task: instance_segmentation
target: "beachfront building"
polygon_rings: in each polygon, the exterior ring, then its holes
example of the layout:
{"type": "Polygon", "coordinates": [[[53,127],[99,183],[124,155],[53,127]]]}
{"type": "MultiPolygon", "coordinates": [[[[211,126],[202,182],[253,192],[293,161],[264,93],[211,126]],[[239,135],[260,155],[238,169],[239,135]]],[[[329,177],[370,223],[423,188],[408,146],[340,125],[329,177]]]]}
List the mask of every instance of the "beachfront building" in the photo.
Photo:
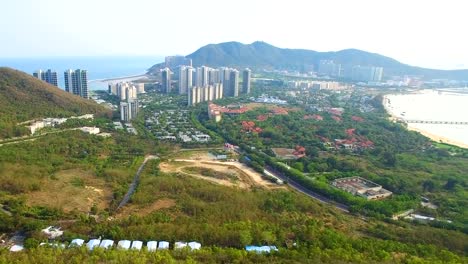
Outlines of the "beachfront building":
{"type": "Polygon", "coordinates": [[[50,84],[58,87],[58,77],[57,72],[53,71],[50,69],[46,70],[48,71],[37,70],[37,71],[33,73],[33,76],[37,78],[50,84]]]}
{"type": "Polygon", "coordinates": [[[66,91],[84,98],[89,100],[89,97],[87,71],[79,69],[73,70],[70,69],[64,72],[65,88],[66,91]]]}

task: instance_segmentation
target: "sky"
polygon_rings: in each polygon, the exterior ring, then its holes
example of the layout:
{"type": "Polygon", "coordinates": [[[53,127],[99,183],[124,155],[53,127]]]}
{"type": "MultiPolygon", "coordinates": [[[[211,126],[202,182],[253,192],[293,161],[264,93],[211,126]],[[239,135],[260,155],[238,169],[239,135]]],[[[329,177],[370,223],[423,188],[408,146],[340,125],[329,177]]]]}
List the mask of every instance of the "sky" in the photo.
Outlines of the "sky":
{"type": "Polygon", "coordinates": [[[188,55],[204,45],[229,41],[237,41],[248,44],[258,40],[283,48],[298,48],[322,51],[335,51],[350,48],[355,48],[377,53],[394,58],[404,63],[417,66],[445,69],[468,68],[468,35],[466,30],[468,3],[463,0],[292,0],[91,0],[1,0],[0,31],[0,57],[92,56],[123,55],[188,55]]]}

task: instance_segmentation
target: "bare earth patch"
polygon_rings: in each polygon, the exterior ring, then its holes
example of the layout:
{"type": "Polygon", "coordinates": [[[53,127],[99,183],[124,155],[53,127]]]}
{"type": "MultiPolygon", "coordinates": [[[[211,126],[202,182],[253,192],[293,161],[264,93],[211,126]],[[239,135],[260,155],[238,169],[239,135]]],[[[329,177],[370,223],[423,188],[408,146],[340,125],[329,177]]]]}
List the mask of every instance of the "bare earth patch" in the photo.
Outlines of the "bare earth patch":
{"type": "Polygon", "coordinates": [[[245,189],[256,187],[262,187],[270,189],[277,188],[285,188],[264,179],[261,174],[255,171],[246,165],[239,162],[230,162],[214,161],[207,151],[194,151],[187,155],[187,153],[181,158],[172,159],[167,162],[160,163],[160,168],[162,172],[171,173],[175,172],[201,179],[225,186],[238,187],[245,189]],[[229,174],[237,177],[237,180],[222,179],[222,177],[209,177],[199,174],[200,173],[189,172],[191,167],[201,168],[205,168],[221,174],[229,174]]]}
{"type": "Polygon", "coordinates": [[[86,171],[79,169],[62,170],[55,174],[55,179],[46,179],[41,182],[41,190],[32,192],[26,194],[27,201],[27,205],[32,206],[44,206],[61,209],[65,212],[75,211],[82,212],[89,212],[91,207],[95,204],[101,210],[107,208],[112,198],[112,192],[106,185],[105,181],[97,178],[92,172],[86,171]]]}

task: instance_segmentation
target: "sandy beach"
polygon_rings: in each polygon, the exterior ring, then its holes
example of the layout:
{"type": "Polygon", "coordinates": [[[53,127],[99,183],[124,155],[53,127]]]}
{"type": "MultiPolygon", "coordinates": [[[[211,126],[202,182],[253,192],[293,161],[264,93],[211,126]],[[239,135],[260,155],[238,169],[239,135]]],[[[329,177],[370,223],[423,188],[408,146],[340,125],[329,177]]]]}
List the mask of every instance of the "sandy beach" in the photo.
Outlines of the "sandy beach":
{"type": "MultiPolygon", "coordinates": [[[[456,146],[463,148],[467,148],[468,150],[468,144],[467,144],[453,140],[450,139],[439,135],[434,134],[428,131],[418,128],[414,127],[410,124],[408,124],[406,129],[417,132],[436,142],[443,143],[456,146]]],[[[402,119],[402,118],[398,116],[392,111],[393,107],[391,105],[391,101],[386,97],[388,96],[384,96],[383,99],[383,105],[387,112],[390,116],[390,120],[394,122],[395,122],[402,119]]]]}
{"type": "Polygon", "coordinates": [[[468,150],[468,144],[463,144],[465,143],[455,141],[442,136],[436,135],[424,130],[422,130],[418,128],[412,127],[409,124],[408,126],[408,130],[419,132],[421,134],[427,137],[436,142],[443,143],[456,146],[463,148],[467,148],[468,150]]]}

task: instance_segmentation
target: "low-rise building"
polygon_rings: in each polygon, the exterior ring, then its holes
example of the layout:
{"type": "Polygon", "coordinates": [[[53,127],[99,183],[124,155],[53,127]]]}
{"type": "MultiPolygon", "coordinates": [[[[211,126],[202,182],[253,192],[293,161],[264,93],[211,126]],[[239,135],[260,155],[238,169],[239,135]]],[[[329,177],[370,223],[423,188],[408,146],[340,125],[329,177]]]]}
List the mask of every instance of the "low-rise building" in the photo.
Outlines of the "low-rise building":
{"type": "Polygon", "coordinates": [[[345,177],[347,178],[342,178],[334,180],[331,184],[332,186],[350,193],[354,195],[363,197],[368,200],[372,200],[383,199],[392,195],[392,192],[385,189],[380,185],[366,179],[359,177],[345,177]]]}

